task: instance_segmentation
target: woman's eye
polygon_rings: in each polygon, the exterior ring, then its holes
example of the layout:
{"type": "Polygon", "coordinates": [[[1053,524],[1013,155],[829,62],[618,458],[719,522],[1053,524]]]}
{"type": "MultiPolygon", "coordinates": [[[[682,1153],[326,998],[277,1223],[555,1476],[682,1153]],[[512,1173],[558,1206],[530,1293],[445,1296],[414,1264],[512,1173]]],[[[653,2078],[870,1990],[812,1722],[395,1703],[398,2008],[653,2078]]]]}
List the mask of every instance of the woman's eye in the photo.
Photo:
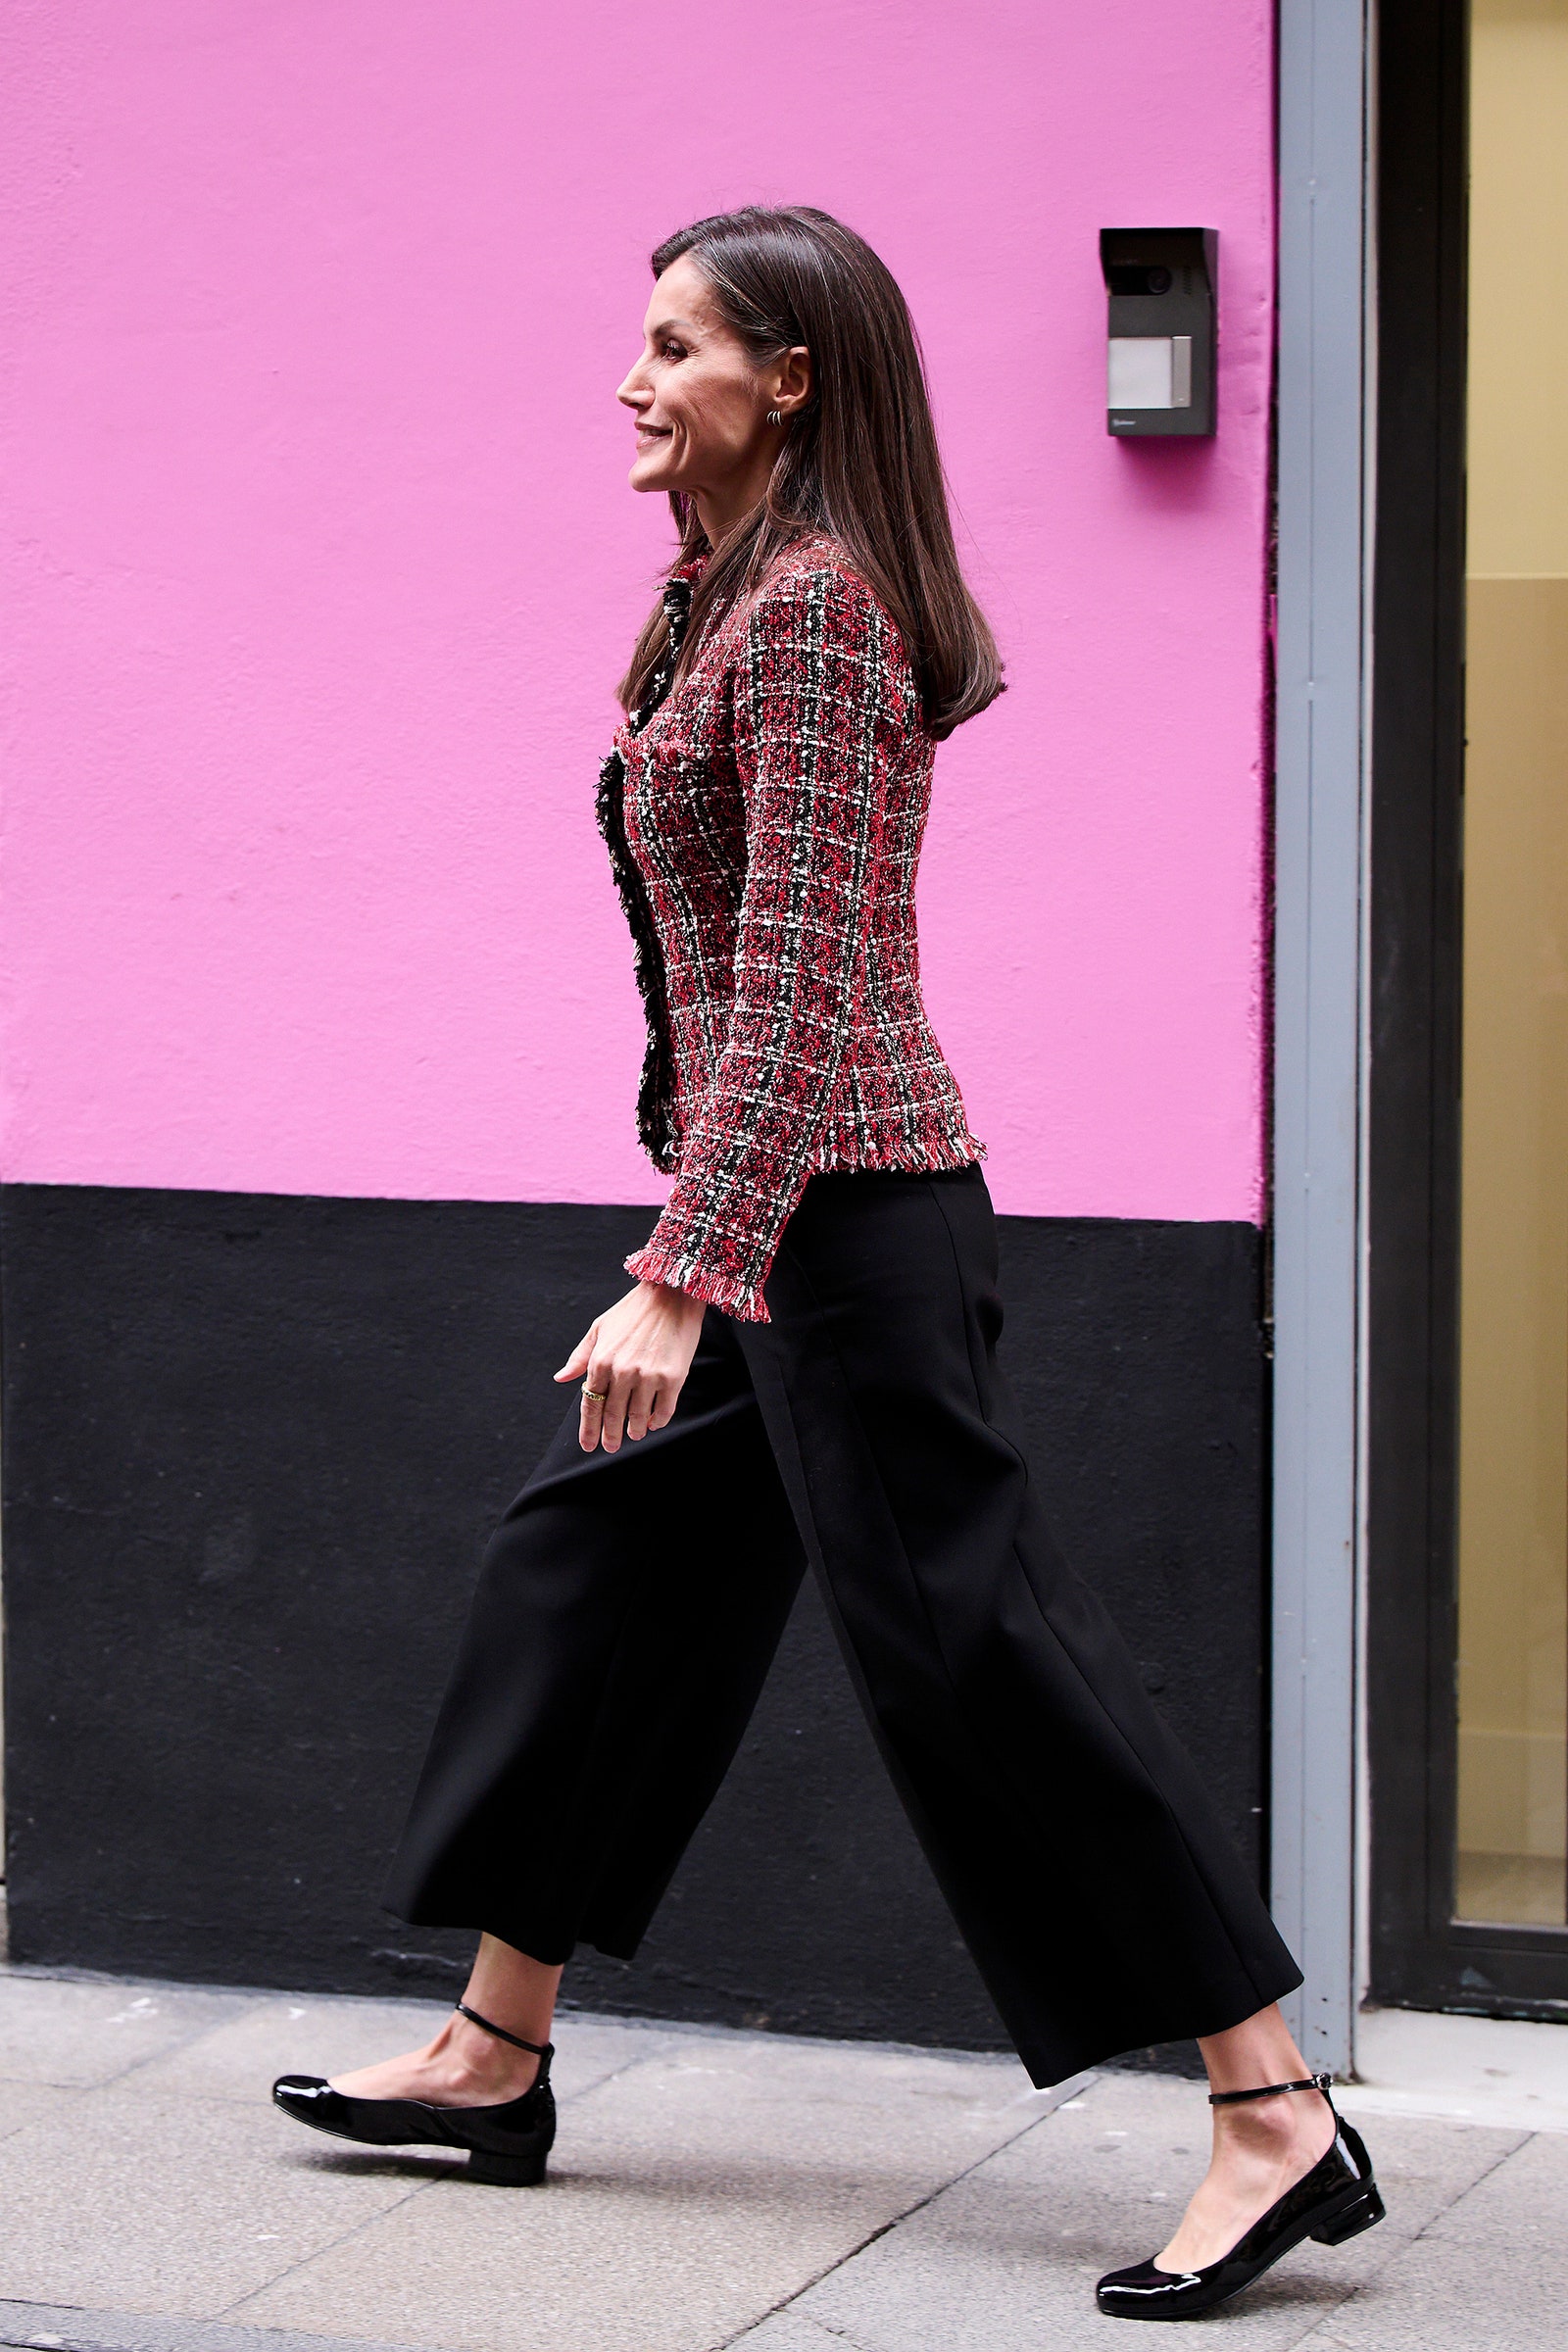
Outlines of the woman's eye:
{"type": "Polygon", "coordinates": [[[680,360],[687,356],[685,346],[672,341],[665,341],[662,347],[662,356],[667,359],[680,360]]]}

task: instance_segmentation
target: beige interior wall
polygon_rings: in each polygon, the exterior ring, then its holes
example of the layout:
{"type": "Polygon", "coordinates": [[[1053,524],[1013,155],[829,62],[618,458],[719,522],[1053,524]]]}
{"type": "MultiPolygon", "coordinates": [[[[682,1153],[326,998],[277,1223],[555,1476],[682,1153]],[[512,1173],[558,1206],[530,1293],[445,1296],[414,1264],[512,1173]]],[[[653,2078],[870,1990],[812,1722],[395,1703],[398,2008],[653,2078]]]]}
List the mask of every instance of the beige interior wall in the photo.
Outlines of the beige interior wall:
{"type": "Polygon", "coordinates": [[[1568,1834],[1568,0],[1473,0],[1467,625],[1460,1507],[1460,1847],[1473,1855],[1534,1857],[1535,1873],[1461,1875],[1461,1908],[1506,1918],[1563,1917],[1561,1862],[1568,1834]]]}
{"type": "Polygon", "coordinates": [[[1467,569],[1478,576],[1568,574],[1568,0],[1472,0],[1467,569]]]}
{"type": "Polygon", "coordinates": [[[1568,1655],[1568,579],[1472,580],[1468,598],[1468,758],[1466,824],[1461,1364],[1461,1843],[1522,1853],[1563,1853],[1568,1769],[1564,1743],[1568,1655]]]}

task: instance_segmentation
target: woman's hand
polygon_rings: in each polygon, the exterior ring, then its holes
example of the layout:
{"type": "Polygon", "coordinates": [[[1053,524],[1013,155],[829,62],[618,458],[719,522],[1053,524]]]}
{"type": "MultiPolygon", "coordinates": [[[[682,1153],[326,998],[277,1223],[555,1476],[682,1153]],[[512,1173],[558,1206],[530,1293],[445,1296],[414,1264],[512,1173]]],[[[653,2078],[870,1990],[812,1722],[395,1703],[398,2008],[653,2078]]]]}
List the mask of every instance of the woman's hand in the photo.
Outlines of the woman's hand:
{"type": "Polygon", "coordinates": [[[672,1416],[697,1346],[705,1308],[703,1300],[660,1284],[644,1281],[597,1319],[555,1379],[559,1383],[584,1381],[578,1441],[584,1451],[618,1449],[623,1436],[635,1440],[665,1426],[672,1416]]]}

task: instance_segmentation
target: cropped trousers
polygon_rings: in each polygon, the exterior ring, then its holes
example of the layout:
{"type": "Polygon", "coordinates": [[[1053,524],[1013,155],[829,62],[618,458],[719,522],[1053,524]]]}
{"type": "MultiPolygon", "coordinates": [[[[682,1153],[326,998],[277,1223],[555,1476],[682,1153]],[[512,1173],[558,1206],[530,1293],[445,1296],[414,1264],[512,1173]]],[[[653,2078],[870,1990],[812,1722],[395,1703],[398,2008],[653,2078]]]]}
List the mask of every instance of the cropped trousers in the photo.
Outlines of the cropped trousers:
{"type": "Polygon", "coordinates": [[[747,1727],[808,1563],[818,1579],[852,1678],[890,1775],[955,1918],[1031,2079],[1045,2085],[1132,2047],[1225,2030],[1295,1987],[1301,1978],[1184,1752],[1153,1709],[1120,1636],[1054,1544],[996,1351],[1001,1325],[994,1212],[979,1167],[933,1174],[829,1173],[813,1177],[785,1231],[765,1292],[771,1322],[742,1325],[712,1308],[670,1425],[612,1454],[579,1450],[576,1406],[494,1535],[387,1890],[387,1908],[411,1923],[483,1929],[547,1964],[566,1961],[578,1940],[631,1958],[747,1727]]]}

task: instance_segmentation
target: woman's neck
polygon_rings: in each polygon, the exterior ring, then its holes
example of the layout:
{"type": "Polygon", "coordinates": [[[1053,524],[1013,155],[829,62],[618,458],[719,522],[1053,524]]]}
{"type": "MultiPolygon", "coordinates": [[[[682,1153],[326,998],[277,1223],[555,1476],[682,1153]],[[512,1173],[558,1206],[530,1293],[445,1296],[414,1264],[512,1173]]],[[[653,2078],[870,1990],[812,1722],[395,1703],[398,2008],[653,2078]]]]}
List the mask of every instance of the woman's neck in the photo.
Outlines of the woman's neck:
{"type": "Polygon", "coordinates": [[[751,465],[732,479],[712,489],[696,491],[693,495],[698,517],[710,548],[714,548],[761,506],[766,497],[776,453],[760,450],[751,465]]]}

